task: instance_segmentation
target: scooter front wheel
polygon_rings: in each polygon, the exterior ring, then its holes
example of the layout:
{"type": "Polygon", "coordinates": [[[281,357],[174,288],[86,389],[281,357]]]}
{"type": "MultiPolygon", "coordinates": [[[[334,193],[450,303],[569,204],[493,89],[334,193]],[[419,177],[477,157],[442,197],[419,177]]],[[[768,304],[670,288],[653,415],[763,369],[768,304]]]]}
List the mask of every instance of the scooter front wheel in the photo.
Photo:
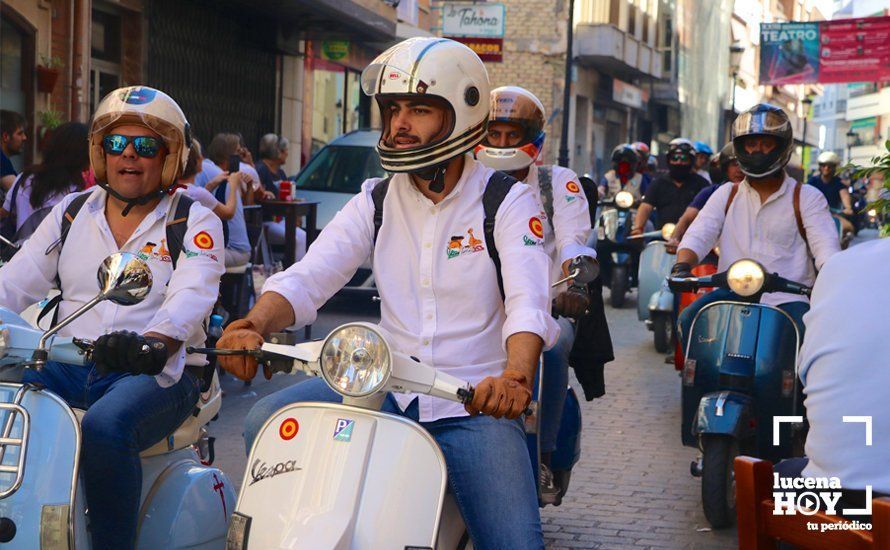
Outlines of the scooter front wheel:
{"type": "Polygon", "coordinates": [[[735,493],[735,483],[733,467],[734,458],[739,454],[737,441],[733,437],[725,435],[703,435],[702,440],[702,503],[705,516],[713,528],[722,528],[730,526],[735,520],[736,516],[735,493]]]}
{"type": "Polygon", "coordinates": [[[653,325],[654,337],[654,342],[655,348],[658,353],[667,353],[672,345],[673,335],[673,327],[670,314],[662,312],[652,312],[651,317],[653,325]]]}
{"type": "Polygon", "coordinates": [[[619,309],[624,305],[628,284],[627,267],[615,265],[612,270],[610,292],[610,305],[614,308],[619,309]]]}

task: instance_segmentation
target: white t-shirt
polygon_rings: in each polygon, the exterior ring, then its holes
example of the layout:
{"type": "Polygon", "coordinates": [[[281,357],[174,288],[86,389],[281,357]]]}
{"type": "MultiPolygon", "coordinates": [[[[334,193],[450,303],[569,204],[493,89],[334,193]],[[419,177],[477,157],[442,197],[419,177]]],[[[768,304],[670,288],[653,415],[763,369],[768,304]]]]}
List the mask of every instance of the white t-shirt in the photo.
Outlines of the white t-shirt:
{"type": "MultiPolygon", "coordinates": [[[[16,219],[16,231],[20,228],[35,211],[30,202],[33,179],[33,174],[22,181],[20,175],[16,180],[13,187],[7,194],[3,203],[3,209],[10,213],[14,211],[16,219]],[[14,208],[12,204],[13,193],[12,190],[16,185],[20,187],[16,195],[14,208]]],[[[53,206],[59,202],[65,197],[67,193],[61,193],[52,195],[46,198],[41,208],[53,206]]],[[[73,193],[77,189],[73,186],[68,190],[73,193]]]]}
{"type": "Polygon", "coordinates": [[[804,385],[805,404],[810,425],[805,447],[809,462],[803,472],[808,477],[837,477],[844,488],[863,490],[868,484],[877,492],[890,493],[890,400],[887,395],[890,384],[890,341],[886,333],[887,312],[890,308],[890,237],[857,245],[832,256],[821,269],[811,297],[811,309],[804,317],[806,335],[799,357],[799,375],[804,385]],[[843,416],[871,417],[870,425],[860,422],[843,422],[843,416]],[[866,430],[872,430],[872,445],[866,446],[866,430]]]}
{"type": "Polygon", "coordinates": [[[191,199],[199,203],[206,208],[212,211],[220,204],[212,193],[203,188],[193,184],[190,184],[183,188],[179,188],[178,191],[182,192],[191,199]]]}

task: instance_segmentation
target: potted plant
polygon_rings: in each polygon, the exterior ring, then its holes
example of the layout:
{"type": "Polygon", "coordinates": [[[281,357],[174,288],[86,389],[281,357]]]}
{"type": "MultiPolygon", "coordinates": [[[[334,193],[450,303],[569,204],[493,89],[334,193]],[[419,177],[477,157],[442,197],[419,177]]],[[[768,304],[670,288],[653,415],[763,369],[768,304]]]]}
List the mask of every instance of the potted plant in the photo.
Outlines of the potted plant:
{"type": "Polygon", "coordinates": [[[867,215],[874,220],[879,229],[881,237],[890,237],[890,139],[884,142],[884,150],[871,159],[871,166],[866,167],[853,165],[847,165],[854,170],[854,177],[868,179],[870,187],[871,202],[867,205],[867,215]]]}
{"type": "Polygon", "coordinates": [[[60,74],[60,68],[64,65],[58,56],[51,56],[41,55],[41,64],[37,66],[37,87],[39,92],[46,93],[52,93],[60,74]]]}
{"type": "Polygon", "coordinates": [[[37,130],[38,144],[38,149],[43,150],[46,144],[52,135],[53,131],[64,122],[62,113],[55,110],[48,110],[39,113],[40,124],[37,130]]]}

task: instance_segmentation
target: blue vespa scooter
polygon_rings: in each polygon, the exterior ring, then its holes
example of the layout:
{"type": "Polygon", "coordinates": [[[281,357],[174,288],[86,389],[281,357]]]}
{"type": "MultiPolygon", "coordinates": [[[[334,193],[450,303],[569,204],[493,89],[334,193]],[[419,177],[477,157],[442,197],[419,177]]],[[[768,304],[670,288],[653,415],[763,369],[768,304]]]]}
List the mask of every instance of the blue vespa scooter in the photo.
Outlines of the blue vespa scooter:
{"type": "Polygon", "coordinates": [[[619,191],[613,199],[603,199],[600,203],[603,207],[597,226],[597,240],[596,249],[604,284],[610,288],[610,305],[614,308],[620,308],[624,305],[626,293],[637,284],[637,266],[642,245],[639,241],[628,240],[633,224],[636,202],[632,194],[626,191],[619,191]]]}
{"type": "Polygon", "coordinates": [[[714,528],[727,527],[735,517],[735,485],[733,473],[733,459],[740,454],[775,461],[795,455],[802,431],[788,423],[774,424],[774,416],[803,416],[802,394],[796,370],[800,334],[790,316],[779,308],[758,303],[761,295],[768,292],[784,292],[808,296],[811,288],[766,272],[762,265],[752,260],[744,259],[733,263],[727,271],[706,277],[670,278],[669,283],[674,292],[709,287],[729,289],[740,297],[740,301],[720,301],[704,306],[694,319],[687,337],[686,359],[682,375],[682,441],[684,445],[699,448],[702,454],[691,466],[691,475],[702,478],[702,499],[705,516],[714,528]],[[773,437],[775,428],[779,429],[779,445],[774,444],[773,437]]]}
{"type": "Polygon", "coordinates": [[[676,259],[675,253],[668,252],[667,244],[676,225],[668,222],[659,230],[647,232],[628,239],[652,239],[644,248],[639,259],[637,312],[639,320],[644,322],[648,330],[653,331],[655,349],[660,353],[666,353],[670,350],[674,340],[673,312],[674,298],[666,280],[676,259]]]}

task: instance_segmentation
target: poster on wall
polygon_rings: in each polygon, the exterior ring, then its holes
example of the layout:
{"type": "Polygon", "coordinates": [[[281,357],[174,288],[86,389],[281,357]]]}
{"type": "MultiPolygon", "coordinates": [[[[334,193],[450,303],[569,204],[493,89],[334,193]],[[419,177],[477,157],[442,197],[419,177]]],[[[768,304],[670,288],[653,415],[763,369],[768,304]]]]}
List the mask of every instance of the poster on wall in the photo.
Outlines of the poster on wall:
{"type": "Polygon", "coordinates": [[[867,81],[871,82],[890,81],[890,16],[803,23],[762,23],[760,37],[760,83],[772,85],[814,83],[833,83],[867,81]]]}

